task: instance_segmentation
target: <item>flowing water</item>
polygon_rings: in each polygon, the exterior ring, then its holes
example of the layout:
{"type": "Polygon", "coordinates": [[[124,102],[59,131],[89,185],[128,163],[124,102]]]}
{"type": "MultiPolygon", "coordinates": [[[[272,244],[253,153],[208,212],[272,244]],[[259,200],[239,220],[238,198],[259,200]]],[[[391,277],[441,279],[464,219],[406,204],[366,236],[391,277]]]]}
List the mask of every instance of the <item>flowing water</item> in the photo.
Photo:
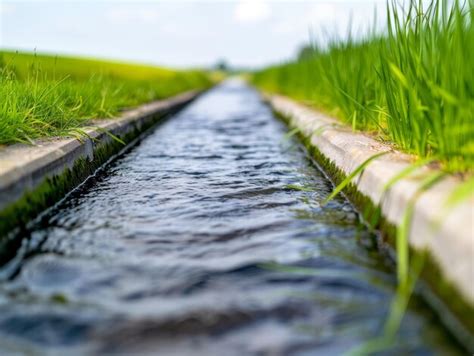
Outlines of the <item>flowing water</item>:
{"type": "MultiPolygon", "coordinates": [[[[396,286],[393,268],[376,248],[374,237],[360,224],[358,214],[343,196],[322,207],[321,202],[331,192],[332,186],[296,141],[285,137],[286,128],[261,101],[257,93],[241,82],[229,81],[206,93],[174,117],[160,125],[148,136],[74,193],[30,229],[14,259],[5,264],[0,271],[0,354],[149,354],[172,355],[192,354],[221,355],[338,355],[381,334],[396,286]]],[[[415,299],[405,316],[397,345],[385,353],[454,354],[460,351],[424,304],[415,299]]]]}

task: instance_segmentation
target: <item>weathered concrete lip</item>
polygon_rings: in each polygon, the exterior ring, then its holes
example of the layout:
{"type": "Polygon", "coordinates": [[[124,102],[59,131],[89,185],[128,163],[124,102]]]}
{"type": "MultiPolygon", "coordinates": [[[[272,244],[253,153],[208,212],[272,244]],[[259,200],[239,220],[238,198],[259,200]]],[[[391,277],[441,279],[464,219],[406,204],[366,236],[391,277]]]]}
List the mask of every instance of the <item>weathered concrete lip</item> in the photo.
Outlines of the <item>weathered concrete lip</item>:
{"type": "MultiPolygon", "coordinates": [[[[385,194],[384,187],[390,179],[408,167],[414,160],[408,155],[395,151],[389,146],[361,133],[353,132],[335,120],[282,96],[274,95],[264,95],[264,99],[275,111],[289,120],[290,125],[298,128],[305,138],[340,170],[347,175],[369,158],[378,153],[386,151],[390,152],[377,158],[365,168],[361,175],[354,178],[353,183],[359,192],[370,199],[375,206],[380,206],[382,214],[387,221],[395,226],[399,226],[402,221],[404,212],[425,178],[437,170],[427,167],[422,167],[413,174],[396,182],[385,194]]],[[[414,212],[409,237],[409,245],[417,251],[427,250],[442,272],[444,278],[451,283],[470,306],[474,306],[474,199],[469,199],[450,209],[444,209],[446,200],[461,182],[457,177],[449,176],[421,194],[414,205],[414,212]]]]}
{"type": "MultiPolygon", "coordinates": [[[[46,179],[61,175],[68,169],[72,170],[73,167],[79,159],[86,159],[92,162],[97,149],[108,145],[114,141],[110,134],[120,138],[128,137],[127,143],[151,126],[162,117],[180,108],[197,97],[202,91],[189,91],[167,99],[155,101],[124,112],[118,118],[96,120],[92,122],[90,126],[84,128],[89,136],[79,140],[75,138],[58,138],[36,141],[35,145],[15,144],[0,149],[0,212],[15,203],[27,192],[32,192],[46,179]]],[[[94,162],[99,165],[104,162],[94,162]]],[[[0,235],[6,231],[0,231],[0,235]]]]}

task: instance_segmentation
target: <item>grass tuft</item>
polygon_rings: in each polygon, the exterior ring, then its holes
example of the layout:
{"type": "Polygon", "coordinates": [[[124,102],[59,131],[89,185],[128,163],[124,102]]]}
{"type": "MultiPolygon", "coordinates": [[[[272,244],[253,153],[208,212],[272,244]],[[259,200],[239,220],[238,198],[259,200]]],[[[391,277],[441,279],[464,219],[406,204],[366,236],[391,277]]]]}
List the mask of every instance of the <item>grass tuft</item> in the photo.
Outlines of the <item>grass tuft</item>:
{"type": "Polygon", "coordinates": [[[472,60],[474,56],[474,0],[459,1],[435,0],[423,7],[422,2],[412,0],[402,9],[395,1],[387,6],[387,18],[386,31],[383,35],[370,30],[361,40],[350,36],[346,39],[331,39],[327,47],[313,41],[303,56],[292,62],[267,68],[253,74],[252,80],[255,85],[266,91],[277,92],[311,104],[339,118],[358,130],[373,131],[383,139],[393,141],[400,149],[424,158],[435,157],[440,160],[444,169],[451,172],[474,172],[474,68],[472,60]]]}
{"type": "Polygon", "coordinates": [[[59,57],[2,51],[0,55],[0,144],[9,144],[17,142],[32,143],[34,139],[51,136],[76,136],[81,134],[80,127],[85,125],[91,118],[107,118],[115,116],[123,109],[135,106],[142,103],[175,95],[191,89],[202,89],[211,85],[212,81],[208,73],[196,70],[182,71],[166,69],[159,67],[65,57],[59,57]]]}

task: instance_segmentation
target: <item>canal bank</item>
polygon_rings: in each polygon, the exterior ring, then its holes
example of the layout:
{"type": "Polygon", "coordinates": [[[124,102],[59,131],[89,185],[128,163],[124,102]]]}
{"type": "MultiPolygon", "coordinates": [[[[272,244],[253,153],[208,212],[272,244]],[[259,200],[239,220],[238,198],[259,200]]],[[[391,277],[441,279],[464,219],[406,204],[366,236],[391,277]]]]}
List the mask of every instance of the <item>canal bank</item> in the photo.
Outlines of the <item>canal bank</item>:
{"type": "MultiPolygon", "coordinates": [[[[435,308],[443,321],[469,349],[473,349],[474,315],[474,202],[472,197],[448,208],[446,204],[462,183],[458,176],[443,176],[438,169],[427,165],[411,170],[415,161],[413,157],[394,150],[392,146],[380,142],[360,132],[356,133],[336,120],[283,96],[264,94],[264,101],[293,129],[297,131],[314,157],[337,185],[366,162],[370,162],[351,181],[344,191],[353,203],[366,214],[365,220],[370,221],[381,230],[383,239],[396,249],[397,241],[397,229],[404,229],[411,255],[424,258],[424,267],[421,273],[423,283],[420,291],[428,302],[435,308]]],[[[391,254],[396,257],[396,251],[391,254]]]]}
{"type": "MultiPolygon", "coordinates": [[[[6,236],[12,229],[14,234],[25,227],[27,223],[41,212],[53,205],[81,183],[102,165],[124,149],[138,137],[164,117],[175,112],[199,96],[202,92],[196,91],[191,91],[170,98],[149,103],[125,112],[118,118],[97,120],[83,129],[83,134],[78,138],[61,138],[41,140],[37,140],[34,145],[18,144],[0,148],[0,244],[5,243],[6,236]]],[[[3,246],[4,250],[9,250],[10,246],[3,246]]]]}
{"type": "MultiPolygon", "coordinates": [[[[286,135],[287,129],[260,100],[258,93],[240,82],[230,81],[207,92],[116,159],[23,232],[21,249],[0,270],[0,353],[113,354],[205,354],[248,355],[275,354],[295,355],[314,354],[341,354],[381,335],[397,287],[393,267],[376,246],[375,237],[360,221],[358,213],[343,196],[323,205],[334,187],[300,145],[286,135]]],[[[462,354],[462,350],[423,300],[414,295],[404,317],[397,339],[386,348],[393,354],[462,354]]]]}

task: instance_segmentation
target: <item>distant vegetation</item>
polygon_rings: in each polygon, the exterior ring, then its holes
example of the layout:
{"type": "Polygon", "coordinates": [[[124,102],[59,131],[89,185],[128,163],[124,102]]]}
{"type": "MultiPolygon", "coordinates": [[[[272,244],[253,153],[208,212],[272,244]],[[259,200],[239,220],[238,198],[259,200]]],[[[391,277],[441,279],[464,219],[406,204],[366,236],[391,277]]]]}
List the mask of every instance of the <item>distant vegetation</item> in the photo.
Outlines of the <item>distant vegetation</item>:
{"type": "Polygon", "coordinates": [[[8,144],[16,142],[29,142],[38,137],[65,135],[80,135],[80,128],[92,118],[103,118],[116,116],[120,109],[132,107],[145,102],[170,96],[192,89],[200,89],[210,86],[212,82],[210,74],[200,70],[179,71],[152,66],[65,57],[8,52],[4,51],[0,53],[0,144],[8,144]]]}
{"type": "Polygon", "coordinates": [[[352,125],[354,129],[367,130],[395,143],[399,148],[422,157],[433,157],[439,159],[447,171],[465,172],[474,170],[474,0],[464,2],[444,0],[433,0],[428,7],[423,9],[419,1],[412,1],[404,10],[392,4],[388,9],[387,30],[384,34],[378,34],[373,31],[362,39],[331,40],[328,46],[314,43],[303,49],[295,61],[265,69],[254,74],[253,81],[257,86],[267,91],[281,93],[305,102],[334,115],[352,125]]]}

